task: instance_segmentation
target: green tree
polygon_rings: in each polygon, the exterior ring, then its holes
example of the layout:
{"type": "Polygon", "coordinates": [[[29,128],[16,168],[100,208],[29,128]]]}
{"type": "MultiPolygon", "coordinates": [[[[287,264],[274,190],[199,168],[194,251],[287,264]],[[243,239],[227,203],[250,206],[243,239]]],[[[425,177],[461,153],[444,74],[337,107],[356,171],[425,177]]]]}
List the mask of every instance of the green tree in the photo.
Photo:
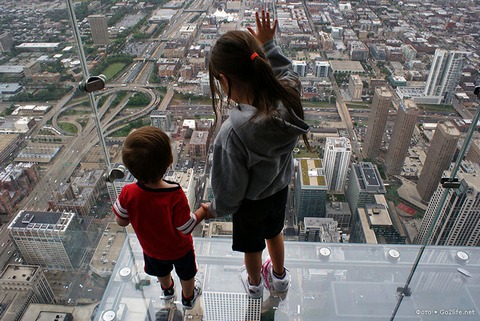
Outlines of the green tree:
{"type": "Polygon", "coordinates": [[[136,93],[131,97],[129,99],[127,106],[147,106],[150,101],[148,97],[143,93],[139,92],[141,93],[136,93]]]}

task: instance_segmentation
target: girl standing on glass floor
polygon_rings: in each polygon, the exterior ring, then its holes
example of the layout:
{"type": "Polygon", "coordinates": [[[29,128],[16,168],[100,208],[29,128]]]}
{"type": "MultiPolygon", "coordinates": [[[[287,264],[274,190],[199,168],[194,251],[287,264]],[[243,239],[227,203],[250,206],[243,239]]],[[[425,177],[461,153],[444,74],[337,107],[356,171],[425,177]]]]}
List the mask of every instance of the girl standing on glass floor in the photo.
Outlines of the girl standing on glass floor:
{"type": "Polygon", "coordinates": [[[214,143],[212,173],[211,178],[214,198],[208,208],[208,217],[218,217],[233,214],[233,250],[244,252],[245,268],[242,274],[242,280],[250,297],[259,299],[263,294],[263,287],[284,293],[289,289],[290,277],[284,266],[284,242],[282,232],[284,224],[289,182],[293,172],[292,150],[296,146],[299,136],[303,135],[305,145],[309,148],[306,133],[310,130],[305,120],[300,98],[301,86],[298,76],[293,70],[291,61],[285,57],[273,40],[277,26],[276,19],[271,26],[269,12],[262,11],[261,16],[256,12],[256,31],[251,28],[246,31],[229,31],[218,39],[212,50],[209,63],[210,85],[212,93],[212,102],[217,118],[222,107],[222,92],[227,96],[228,104],[232,101],[236,103],[231,109],[229,118],[222,124],[214,143]],[[262,264],[262,254],[266,242],[270,258],[262,264]]]}

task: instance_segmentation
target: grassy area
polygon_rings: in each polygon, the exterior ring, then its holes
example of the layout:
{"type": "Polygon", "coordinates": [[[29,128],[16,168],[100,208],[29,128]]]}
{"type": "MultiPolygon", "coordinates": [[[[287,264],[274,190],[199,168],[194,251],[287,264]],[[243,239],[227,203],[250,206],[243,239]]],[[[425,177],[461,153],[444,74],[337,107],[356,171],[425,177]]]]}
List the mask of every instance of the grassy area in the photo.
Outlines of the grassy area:
{"type": "Polygon", "coordinates": [[[189,102],[193,104],[206,105],[212,104],[211,103],[211,98],[209,97],[199,95],[187,94],[180,93],[176,92],[173,97],[172,99],[178,101],[179,103],[182,102],[189,102]]]}
{"type": "Polygon", "coordinates": [[[319,157],[318,153],[314,153],[306,151],[301,151],[295,154],[294,153],[294,158],[319,158],[319,157]]]}
{"type": "Polygon", "coordinates": [[[199,115],[195,114],[194,117],[196,119],[215,119],[215,116],[211,115],[199,115]]]}
{"type": "Polygon", "coordinates": [[[348,109],[370,109],[370,105],[369,104],[365,104],[359,103],[358,104],[354,103],[346,103],[348,109]]]}
{"type": "Polygon", "coordinates": [[[77,127],[74,125],[70,123],[64,122],[59,122],[58,125],[63,131],[68,132],[73,134],[77,133],[77,127]]]}
{"type": "Polygon", "coordinates": [[[88,99],[83,96],[81,97],[79,97],[72,99],[70,103],[73,104],[81,102],[87,102],[87,103],[89,102],[88,99]]]}
{"type": "Polygon", "coordinates": [[[448,112],[453,112],[455,111],[452,105],[443,104],[439,105],[427,104],[418,104],[417,106],[420,110],[429,111],[448,112]]]}
{"type": "Polygon", "coordinates": [[[150,122],[149,118],[144,118],[146,119],[142,119],[136,120],[126,125],[122,128],[115,132],[110,136],[114,137],[125,137],[129,134],[132,129],[140,128],[141,127],[149,124],[150,122]]]}
{"type": "Polygon", "coordinates": [[[79,109],[71,108],[67,110],[63,112],[62,112],[61,116],[81,115],[87,114],[90,112],[84,109],[79,109]]]}
{"type": "Polygon", "coordinates": [[[319,101],[320,102],[308,101],[302,101],[302,106],[305,107],[309,107],[326,108],[332,108],[336,106],[336,104],[334,103],[323,102],[319,101]]]}
{"type": "Polygon", "coordinates": [[[126,64],[121,62],[115,62],[117,63],[113,63],[107,66],[102,72],[106,77],[107,80],[113,79],[117,73],[118,73],[124,68],[126,64]]]}
{"type": "Polygon", "coordinates": [[[308,119],[304,121],[306,122],[306,123],[310,125],[319,125],[320,123],[320,121],[318,120],[310,120],[308,119]]]}
{"type": "Polygon", "coordinates": [[[38,134],[41,135],[46,135],[53,136],[54,134],[49,130],[48,130],[43,129],[39,130],[38,134]]]}

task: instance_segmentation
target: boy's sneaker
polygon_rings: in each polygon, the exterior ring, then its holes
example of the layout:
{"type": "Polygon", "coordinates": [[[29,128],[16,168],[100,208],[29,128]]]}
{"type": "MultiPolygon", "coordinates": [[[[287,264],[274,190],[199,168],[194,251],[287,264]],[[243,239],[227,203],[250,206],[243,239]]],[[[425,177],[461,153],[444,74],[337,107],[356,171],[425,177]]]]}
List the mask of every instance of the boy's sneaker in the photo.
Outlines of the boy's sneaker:
{"type": "Polygon", "coordinates": [[[262,265],[262,275],[265,282],[265,287],[270,291],[284,292],[288,291],[290,283],[290,275],[287,269],[285,269],[285,273],[284,277],[280,279],[274,275],[273,270],[273,266],[270,258],[267,258],[265,262],[262,265]]]}
{"type": "Polygon", "coordinates": [[[175,297],[175,291],[173,279],[172,280],[172,284],[170,288],[166,289],[165,290],[161,284],[161,286],[163,293],[163,299],[168,300],[169,300],[175,297]]]}
{"type": "Polygon", "coordinates": [[[240,278],[244,286],[246,291],[250,298],[257,299],[262,298],[263,294],[263,286],[264,288],[262,277],[261,277],[259,285],[254,285],[250,284],[248,277],[248,275],[245,267],[244,266],[241,272],[240,278]]]}
{"type": "Polygon", "coordinates": [[[202,291],[202,290],[199,284],[196,284],[194,288],[193,298],[189,300],[183,298],[183,293],[182,296],[182,305],[184,309],[189,310],[193,309],[195,305],[197,298],[201,295],[202,291]]]}

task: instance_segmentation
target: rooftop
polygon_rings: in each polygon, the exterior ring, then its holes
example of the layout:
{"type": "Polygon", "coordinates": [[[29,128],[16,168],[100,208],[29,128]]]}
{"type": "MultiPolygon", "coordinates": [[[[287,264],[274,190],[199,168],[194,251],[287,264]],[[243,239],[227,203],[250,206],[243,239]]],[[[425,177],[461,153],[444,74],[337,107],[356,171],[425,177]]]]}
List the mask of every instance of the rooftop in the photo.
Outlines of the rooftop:
{"type": "Polygon", "coordinates": [[[301,171],[302,177],[302,186],[318,187],[323,188],[321,187],[326,187],[326,181],[324,171],[322,167],[322,163],[320,159],[299,159],[299,171],[301,171]]]}
{"type": "Polygon", "coordinates": [[[56,231],[65,230],[68,226],[71,219],[75,214],[71,213],[51,212],[45,212],[31,211],[21,210],[14,219],[13,219],[8,228],[11,230],[22,229],[40,229],[45,230],[56,231]]]}

